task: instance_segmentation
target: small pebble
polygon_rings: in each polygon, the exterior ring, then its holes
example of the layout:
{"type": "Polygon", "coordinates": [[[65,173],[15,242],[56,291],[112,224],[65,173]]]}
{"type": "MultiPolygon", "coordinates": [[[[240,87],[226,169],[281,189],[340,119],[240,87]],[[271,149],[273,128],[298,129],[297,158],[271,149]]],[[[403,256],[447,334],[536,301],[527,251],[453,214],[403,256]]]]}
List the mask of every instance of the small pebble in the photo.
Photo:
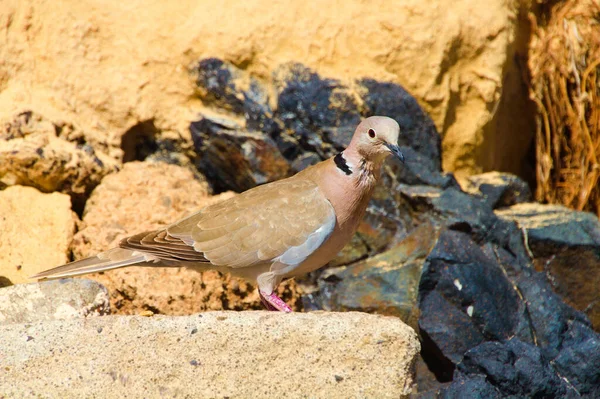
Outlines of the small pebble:
{"type": "Polygon", "coordinates": [[[140,311],[139,315],[145,317],[150,317],[154,315],[155,314],[151,311],[149,310],[145,310],[141,312],[140,311]]]}
{"type": "Polygon", "coordinates": [[[191,360],[190,363],[192,366],[197,366],[200,364],[195,360],[191,360]]]}
{"type": "Polygon", "coordinates": [[[344,378],[342,376],[336,375],[335,374],[335,378],[336,382],[340,382],[343,381],[344,378]]]}

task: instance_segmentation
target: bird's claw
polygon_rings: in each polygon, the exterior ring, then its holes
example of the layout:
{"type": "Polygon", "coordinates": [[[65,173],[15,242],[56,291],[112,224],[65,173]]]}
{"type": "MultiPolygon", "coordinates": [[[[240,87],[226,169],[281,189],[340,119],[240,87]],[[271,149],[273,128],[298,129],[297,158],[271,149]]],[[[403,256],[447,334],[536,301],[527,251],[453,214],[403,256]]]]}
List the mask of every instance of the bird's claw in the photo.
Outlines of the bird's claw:
{"type": "Polygon", "coordinates": [[[274,293],[267,294],[259,289],[259,295],[263,304],[268,310],[273,311],[279,311],[289,313],[293,310],[280,298],[274,293]]]}

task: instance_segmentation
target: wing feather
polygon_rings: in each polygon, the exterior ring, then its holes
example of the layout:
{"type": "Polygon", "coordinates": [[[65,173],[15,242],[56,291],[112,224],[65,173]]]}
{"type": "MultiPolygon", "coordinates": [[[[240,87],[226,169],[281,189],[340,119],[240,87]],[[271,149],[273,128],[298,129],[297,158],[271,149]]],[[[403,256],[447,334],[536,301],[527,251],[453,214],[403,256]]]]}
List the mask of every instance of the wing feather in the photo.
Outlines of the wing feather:
{"type": "Polygon", "coordinates": [[[300,263],[325,241],[333,231],[335,224],[335,214],[332,206],[322,194],[317,185],[309,180],[292,178],[257,187],[228,200],[208,207],[184,220],[170,226],[167,230],[168,235],[177,238],[188,244],[193,244],[195,250],[202,253],[207,260],[216,265],[235,268],[246,267],[259,263],[274,262],[280,258],[291,262],[300,263]],[[288,256],[283,257],[286,252],[293,249],[288,256]]]}
{"type": "Polygon", "coordinates": [[[228,200],[207,207],[163,230],[138,234],[121,241],[120,247],[137,251],[165,260],[210,263],[219,266],[238,268],[248,267],[256,264],[278,262],[290,265],[295,265],[300,263],[320,246],[333,232],[336,220],[333,208],[315,183],[307,179],[298,179],[290,178],[252,189],[228,200]]]}

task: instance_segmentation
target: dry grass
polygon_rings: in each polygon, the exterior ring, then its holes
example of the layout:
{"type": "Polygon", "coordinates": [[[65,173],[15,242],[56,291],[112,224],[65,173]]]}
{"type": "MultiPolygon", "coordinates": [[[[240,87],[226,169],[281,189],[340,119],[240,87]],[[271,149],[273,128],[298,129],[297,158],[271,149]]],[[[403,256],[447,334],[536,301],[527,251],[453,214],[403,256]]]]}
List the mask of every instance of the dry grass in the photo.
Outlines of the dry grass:
{"type": "Polygon", "coordinates": [[[568,0],[551,5],[546,17],[532,18],[533,32],[529,64],[531,73],[531,96],[539,110],[536,137],[537,172],[537,201],[562,204],[578,210],[588,210],[600,215],[600,100],[600,4],[593,0],[568,0]]]}

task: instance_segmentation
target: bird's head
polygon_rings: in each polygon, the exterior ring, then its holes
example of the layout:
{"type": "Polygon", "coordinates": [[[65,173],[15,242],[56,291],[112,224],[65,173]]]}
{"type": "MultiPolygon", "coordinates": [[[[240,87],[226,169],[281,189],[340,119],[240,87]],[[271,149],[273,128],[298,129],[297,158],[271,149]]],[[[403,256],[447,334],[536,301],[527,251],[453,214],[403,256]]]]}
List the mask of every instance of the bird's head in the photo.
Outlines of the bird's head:
{"type": "Polygon", "coordinates": [[[400,150],[398,144],[398,139],[400,131],[398,123],[392,118],[380,116],[372,116],[362,121],[356,129],[348,149],[355,152],[367,161],[378,164],[384,161],[390,155],[394,155],[404,162],[404,156],[400,150]]]}

